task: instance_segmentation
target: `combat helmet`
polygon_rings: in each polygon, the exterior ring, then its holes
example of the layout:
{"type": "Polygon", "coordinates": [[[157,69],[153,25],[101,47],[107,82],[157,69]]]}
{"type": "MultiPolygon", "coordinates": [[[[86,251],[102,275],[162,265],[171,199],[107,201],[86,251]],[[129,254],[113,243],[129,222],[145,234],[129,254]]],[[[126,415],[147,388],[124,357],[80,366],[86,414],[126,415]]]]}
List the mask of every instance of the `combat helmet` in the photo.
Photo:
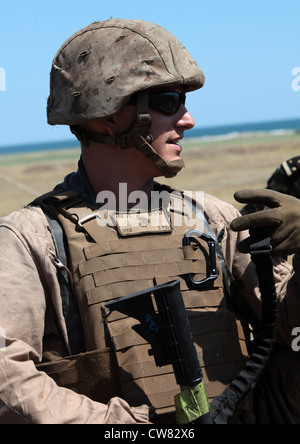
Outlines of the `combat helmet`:
{"type": "Polygon", "coordinates": [[[139,20],[111,19],[106,21],[93,23],[72,35],[61,47],[54,57],[50,78],[50,94],[47,105],[47,118],[50,125],[68,125],[80,141],[87,145],[91,141],[119,146],[123,149],[134,145],[147,156],[152,159],[166,177],[174,176],[174,167],[184,167],[183,161],[165,163],[151,146],[152,138],[150,134],[151,120],[148,105],[149,90],[154,88],[179,86],[185,92],[193,91],[202,87],[204,83],[204,74],[185,48],[169,31],[155,24],[139,20]],[[83,131],[78,125],[97,119],[112,116],[123,108],[135,94],[137,98],[137,120],[128,131],[115,137],[83,131]]]}

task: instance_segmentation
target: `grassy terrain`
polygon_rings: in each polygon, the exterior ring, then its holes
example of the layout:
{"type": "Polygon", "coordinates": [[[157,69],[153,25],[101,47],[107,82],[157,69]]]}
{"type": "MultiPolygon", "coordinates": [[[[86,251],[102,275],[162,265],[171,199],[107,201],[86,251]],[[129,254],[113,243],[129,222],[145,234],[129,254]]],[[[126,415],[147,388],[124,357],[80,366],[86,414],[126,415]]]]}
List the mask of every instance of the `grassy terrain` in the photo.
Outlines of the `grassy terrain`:
{"type": "Polygon", "coordinates": [[[279,165],[287,159],[300,155],[300,133],[291,135],[275,136],[268,135],[251,137],[243,137],[229,140],[202,142],[189,140],[184,146],[183,156],[187,167],[175,178],[170,180],[169,184],[182,188],[199,191],[203,190],[237,206],[233,196],[235,191],[242,188],[254,188],[265,187],[268,179],[279,165]]]}
{"type": "MultiPolygon", "coordinates": [[[[186,139],[183,144],[183,156],[187,166],[176,178],[166,181],[171,185],[183,189],[199,191],[203,190],[220,198],[234,204],[233,193],[238,189],[243,188],[264,187],[267,180],[273,172],[283,161],[300,154],[300,134],[277,136],[267,135],[244,137],[229,140],[213,141],[206,141],[199,139],[186,139]]],[[[9,155],[0,155],[0,217],[27,204],[37,196],[52,189],[57,183],[61,182],[66,174],[77,169],[77,164],[80,153],[79,149],[62,150],[9,155]]]]}

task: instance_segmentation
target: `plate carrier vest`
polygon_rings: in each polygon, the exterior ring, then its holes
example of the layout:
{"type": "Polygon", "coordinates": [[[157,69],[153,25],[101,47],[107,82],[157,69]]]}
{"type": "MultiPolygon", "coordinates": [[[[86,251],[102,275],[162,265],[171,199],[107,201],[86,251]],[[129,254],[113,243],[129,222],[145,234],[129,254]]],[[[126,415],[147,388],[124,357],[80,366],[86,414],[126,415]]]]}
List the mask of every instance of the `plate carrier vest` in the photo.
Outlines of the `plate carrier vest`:
{"type": "Polygon", "coordinates": [[[204,383],[209,401],[220,395],[242,368],[248,355],[243,330],[240,323],[229,309],[223,287],[222,270],[218,259],[219,276],[214,282],[195,288],[189,288],[186,277],[191,273],[196,282],[206,278],[208,257],[208,244],[201,239],[197,239],[201,246],[194,244],[183,246],[184,235],[192,226],[187,226],[184,211],[180,215],[181,224],[174,223],[178,201],[181,205],[184,197],[181,192],[173,193],[170,207],[171,229],[164,227],[153,233],[146,227],[141,229],[141,222],[136,232],[113,225],[99,225],[99,209],[80,200],[74,192],[55,193],[51,192],[34,202],[57,219],[63,228],[67,241],[69,268],[72,278],[72,289],[78,305],[84,336],[85,352],[38,365],[38,369],[45,371],[60,385],[70,388],[99,402],[107,403],[112,396],[122,396],[132,407],[146,404],[155,406],[158,422],[167,422],[167,418],[174,422],[174,396],[180,391],[170,366],[156,367],[153,357],[148,354],[149,346],[131,327],[136,321],[117,312],[105,319],[104,306],[108,301],[176,279],[180,279],[180,285],[204,378],[204,383]]]}

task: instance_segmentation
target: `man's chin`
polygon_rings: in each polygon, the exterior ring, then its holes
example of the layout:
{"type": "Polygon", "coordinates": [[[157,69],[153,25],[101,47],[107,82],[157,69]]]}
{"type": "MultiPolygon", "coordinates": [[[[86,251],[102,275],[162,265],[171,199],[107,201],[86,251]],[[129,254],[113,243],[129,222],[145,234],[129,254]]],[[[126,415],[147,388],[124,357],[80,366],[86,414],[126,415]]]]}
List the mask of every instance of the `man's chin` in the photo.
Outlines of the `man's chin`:
{"type": "Polygon", "coordinates": [[[177,176],[177,174],[181,171],[183,167],[171,167],[173,168],[169,168],[169,172],[165,174],[164,175],[165,178],[172,178],[177,176]]]}
{"type": "Polygon", "coordinates": [[[185,164],[182,158],[180,157],[177,158],[177,159],[167,163],[167,167],[168,166],[170,171],[176,175],[185,167],[185,164]]]}
{"type": "Polygon", "coordinates": [[[172,168],[173,173],[174,171],[174,176],[175,176],[182,171],[183,167],[179,168],[172,168]]]}

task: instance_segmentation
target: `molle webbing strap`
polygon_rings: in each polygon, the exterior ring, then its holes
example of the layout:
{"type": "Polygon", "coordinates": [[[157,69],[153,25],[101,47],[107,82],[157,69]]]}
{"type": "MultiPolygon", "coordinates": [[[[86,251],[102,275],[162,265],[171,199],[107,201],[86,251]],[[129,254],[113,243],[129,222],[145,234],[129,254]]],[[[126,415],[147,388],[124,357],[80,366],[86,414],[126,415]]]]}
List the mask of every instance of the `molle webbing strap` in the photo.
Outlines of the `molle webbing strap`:
{"type": "MultiPolygon", "coordinates": [[[[205,273],[199,271],[206,265],[205,260],[200,261],[184,260],[167,263],[161,262],[162,258],[158,251],[157,257],[160,263],[145,265],[141,264],[136,255],[136,257],[139,264],[134,266],[125,266],[118,267],[118,263],[116,263],[116,268],[112,269],[100,269],[100,271],[93,271],[93,274],[96,287],[103,286],[113,282],[116,283],[129,281],[151,279],[154,275],[163,276],[185,275],[190,273],[195,274],[199,274],[202,279],[206,277],[205,273]]],[[[84,264],[79,267],[79,273],[81,278],[88,274],[92,274],[92,268],[89,270],[84,269],[84,264]]],[[[97,263],[105,265],[103,261],[97,263]]],[[[122,258],[120,258],[120,263],[122,263],[122,258]]]]}
{"type": "MultiPolygon", "coordinates": [[[[118,253],[129,253],[134,251],[137,252],[141,252],[149,250],[159,250],[161,247],[161,237],[141,237],[137,239],[136,237],[131,237],[123,239],[121,244],[119,241],[119,239],[107,241],[103,240],[96,244],[92,244],[91,246],[84,248],[84,252],[87,260],[99,257],[103,255],[118,253]]],[[[167,245],[168,249],[172,248],[172,245],[175,240],[180,242],[182,239],[182,234],[178,235],[174,235],[171,240],[171,238],[167,237],[165,238],[167,245]]]]}
{"type": "MultiPolygon", "coordinates": [[[[89,305],[92,305],[105,302],[111,299],[119,298],[132,293],[135,293],[144,289],[149,288],[154,285],[159,285],[168,282],[177,278],[180,280],[181,288],[184,292],[189,290],[184,277],[179,277],[175,275],[173,276],[155,276],[154,278],[123,282],[113,283],[87,290],[86,293],[86,298],[89,305]]],[[[186,307],[191,308],[195,306],[208,307],[210,306],[215,307],[222,304],[223,294],[220,288],[214,293],[208,291],[204,291],[200,293],[195,291],[189,291],[189,298],[185,298],[185,294],[183,297],[186,307]]]]}
{"type": "MultiPolygon", "coordinates": [[[[124,267],[137,267],[144,264],[151,265],[156,265],[162,257],[165,264],[169,264],[173,262],[177,263],[185,259],[186,262],[197,260],[198,256],[194,248],[191,245],[190,248],[179,249],[174,248],[170,248],[170,250],[165,250],[159,249],[155,251],[143,251],[127,252],[115,254],[112,254],[106,257],[97,257],[84,263],[79,266],[79,272],[81,277],[88,274],[96,272],[102,269],[107,270],[124,267]],[[184,252],[188,252],[185,256],[184,252]],[[188,254],[189,260],[187,257],[188,254]]],[[[192,268],[195,267],[191,264],[192,268]]]]}

